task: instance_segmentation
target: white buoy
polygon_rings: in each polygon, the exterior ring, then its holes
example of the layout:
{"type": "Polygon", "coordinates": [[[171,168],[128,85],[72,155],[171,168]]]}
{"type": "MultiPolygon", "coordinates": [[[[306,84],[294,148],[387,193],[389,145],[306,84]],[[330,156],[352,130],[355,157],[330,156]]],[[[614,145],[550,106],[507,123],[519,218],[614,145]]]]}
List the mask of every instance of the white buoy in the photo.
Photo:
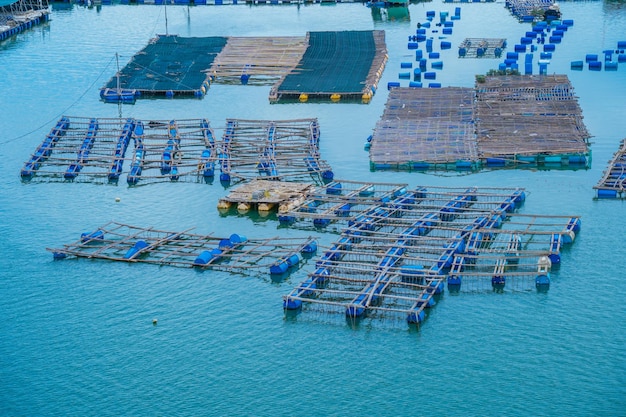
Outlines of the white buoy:
{"type": "Polygon", "coordinates": [[[121,200],[121,198],[120,197],[116,197],[115,200],[116,202],[120,202],[121,200]]]}
{"type": "Polygon", "coordinates": [[[152,320],[153,325],[157,325],[158,320],[155,318],[152,320]]]}

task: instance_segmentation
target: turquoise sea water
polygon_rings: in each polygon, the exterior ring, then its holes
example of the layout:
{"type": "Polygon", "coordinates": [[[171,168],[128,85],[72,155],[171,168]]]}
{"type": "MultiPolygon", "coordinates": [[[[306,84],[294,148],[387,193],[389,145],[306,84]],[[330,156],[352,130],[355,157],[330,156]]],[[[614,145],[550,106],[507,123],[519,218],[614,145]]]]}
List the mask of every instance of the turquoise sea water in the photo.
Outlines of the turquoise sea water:
{"type": "MultiPolygon", "coordinates": [[[[626,285],[624,281],[625,202],[594,200],[593,188],[626,132],[626,66],[615,72],[571,72],[569,62],[615,47],[617,40],[626,40],[626,5],[622,2],[561,2],[562,17],[576,21],[555,53],[547,72],[568,74],[580,101],[586,125],[592,135],[593,164],[589,170],[506,170],[464,175],[438,175],[427,173],[370,172],[363,144],[384,109],[387,82],[397,80],[401,63],[415,57],[405,41],[428,11],[463,9],[450,40],[456,45],[465,37],[506,37],[511,45],[530,27],[513,19],[502,3],[446,4],[437,1],[410,5],[408,20],[378,19],[363,5],[167,7],[168,32],[186,36],[303,36],[306,31],[385,29],[390,59],[371,104],[268,104],[269,87],[213,85],[204,100],[144,100],[122,107],[99,102],[98,89],[113,75],[116,51],[124,64],[156,34],[165,32],[165,9],[159,6],[104,6],[100,9],[53,5],[51,21],[0,45],[0,170],[5,174],[0,184],[0,416],[121,416],[221,416],[370,415],[374,416],[461,415],[626,416],[626,285]],[[226,118],[271,119],[319,118],[321,129],[321,152],[339,178],[420,185],[525,187],[529,193],[523,213],[581,215],[583,228],[573,245],[562,254],[562,267],[553,273],[550,292],[521,291],[445,294],[419,330],[366,321],[353,328],[340,319],[305,314],[285,319],[280,299],[307,275],[310,264],[283,282],[272,282],[269,277],[83,260],[54,261],[45,247],[57,247],[111,220],[169,230],[193,228],[199,233],[242,233],[250,237],[307,235],[311,232],[278,228],[277,221],[244,216],[219,216],[215,204],[227,191],[218,184],[174,183],[130,188],[91,184],[21,183],[18,170],[62,114],[87,117],[134,117],[147,119],[208,118],[220,138],[226,118]]],[[[444,85],[473,86],[475,75],[497,66],[498,60],[458,60],[455,47],[441,55],[445,66],[438,80],[444,85]]],[[[321,242],[333,241],[334,234],[321,234],[321,242]]]]}

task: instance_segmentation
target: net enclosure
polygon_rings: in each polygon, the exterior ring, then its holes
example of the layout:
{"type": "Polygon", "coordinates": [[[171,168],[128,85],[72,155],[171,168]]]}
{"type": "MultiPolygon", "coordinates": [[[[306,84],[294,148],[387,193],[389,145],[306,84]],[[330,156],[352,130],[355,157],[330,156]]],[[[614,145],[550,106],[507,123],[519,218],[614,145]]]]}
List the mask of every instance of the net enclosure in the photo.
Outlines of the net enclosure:
{"type": "Polygon", "coordinates": [[[363,95],[373,94],[387,59],[384,31],[340,31],[338,32],[308,32],[307,37],[308,47],[296,68],[284,77],[275,85],[270,94],[270,101],[276,101],[282,99],[300,98],[302,94],[306,94],[310,98],[327,98],[334,94],[347,98],[361,99],[363,95]]]}
{"type": "MultiPolygon", "coordinates": [[[[131,89],[147,95],[166,95],[170,94],[195,95],[205,95],[201,91],[208,78],[207,71],[211,66],[218,53],[222,51],[227,41],[226,37],[185,38],[174,35],[160,35],[150,41],[147,46],[131,58],[130,62],[119,72],[119,87],[123,89],[131,89]]],[[[109,80],[104,88],[117,88],[117,75],[109,80]]]]}

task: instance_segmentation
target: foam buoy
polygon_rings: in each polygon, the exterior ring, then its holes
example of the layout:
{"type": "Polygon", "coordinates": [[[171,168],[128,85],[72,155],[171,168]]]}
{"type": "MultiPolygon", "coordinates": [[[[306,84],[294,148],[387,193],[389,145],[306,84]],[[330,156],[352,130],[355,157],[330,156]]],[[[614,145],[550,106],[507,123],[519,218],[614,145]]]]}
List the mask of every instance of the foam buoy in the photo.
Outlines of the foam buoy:
{"type": "Polygon", "coordinates": [[[116,197],[115,200],[115,202],[120,202],[121,200],[121,198],[120,197],[116,197]]]}
{"type": "Polygon", "coordinates": [[[158,320],[155,318],[152,320],[153,325],[157,325],[158,320]]]}

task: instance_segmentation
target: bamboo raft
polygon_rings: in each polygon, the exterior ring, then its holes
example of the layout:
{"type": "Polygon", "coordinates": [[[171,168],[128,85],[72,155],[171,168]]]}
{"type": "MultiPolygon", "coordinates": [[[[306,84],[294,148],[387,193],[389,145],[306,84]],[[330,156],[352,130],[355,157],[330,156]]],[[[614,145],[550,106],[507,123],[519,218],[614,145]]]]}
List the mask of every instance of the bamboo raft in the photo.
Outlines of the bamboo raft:
{"type": "Polygon", "coordinates": [[[474,95],[473,89],[451,87],[443,89],[425,89],[395,88],[390,91],[383,115],[375,127],[370,152],[370,159],[373,169],[399,168],[404,165],[409,169],[419,169],[423,166],[455,164],[459,161],[467,161],[470,167],[478,158],[474,133],[473,99],[474,95]]]}
{"type": "Polygon", "coordinates": [[[459,58],[499,58],[506,47],[507,46],[506,39],[502,38],[465,38],[459,45],[459,58]]]}
{"type": "Polygon", "coordinates": [[[626,197],[626,139],[622,139],[619,149],[615,153],[609,164],[598,184],[593,187],[596,191],[597,198],[622,198],[626,197]]]}
{"type": "Polygon", "coordinates": [[[148,263],[162,266],[187,267],[257,274],[259,270],[265,270],[273,275],[280,275],[300,268],[302,259],[311,256],[317,251],[317,242],[312,237],[302,238],[285,238],[275,237],[259,239],[249,239],[241,235],[233,234],[228,237],[221,237],[191,233],[191,229],[180,232],[134,226],[116,222],[110,222],[91,232],[82,233],[79,240],[58,248],[47,248],[56,260],[74,257],[115,261],[148,263]]]}
{"type": "Polygon", "coordinates": [[[228,210],[235,205],[240,213],[256,208],[260,212],[267,212],[278,208],[279,211],[283,211],[300,201],[303,201],[313,187],[313,185],[300,183],[265,180],[256,179],[242,184],[232,191],[225,197],[219,200],[218,205],[219,210],[228,210]]]}
{"type": "Polygon", "coordinates": [[[258,120],[227,119],[226,128],[220,145],[219,162],[221,171],[220,180],[225,182],[255,179],[284,180],[304,180],[322,182],[332,179],[334,175],[329,164],[320,158],[319,149],[320,130],[317,119],[280,120],[276,121],[258,120]]]}
{"type": "Polygon", "coordinates": [[[214,78],[214,82],[222,84],[237,84],[241,83],[261,85],[271,85],[295,68],[307,48],[306,37],[229,37],[224,48],[216,57],[209,70],[209,74],[214,78]]]}
{"type": "Polygon", "coordinates": [[[481,158],[501,158],[507,160],[514,160],[523,157],[555,156],[559,163],[583,160],[586,165],[589,153],[588,140],[590,136],[583,122],[582,112],[567,76],[563,75],[539,76],[523,75],[518,76],[490,76],[485,78],[485,82],[476,86],[476,107],[478,146],[481,158]]]}
{"type": "Polygon", "coordinates": [[[63,116],[20,170],[22,179],[28,181],[38,180],[47,181],[94,182],[100,181],[117,184],[120,177],[125,174],[128,185],[146,184],[155,182],[191,180],[199,182],[213,177],[216,154],[214,137],[208,119],[157,120],[143,121],[131,119],[68,117],[63,116]],[[132,145],[131,151],[126,150],[132,145]]]}
{"type": "Polygon", "coordinates": [[[475,89],[450,88],[432,89],[395,88],[390,91],[385,110],[372,135],[370,147],[370,169],[406,169],[410,170],[451,169],[459,171],[473,171],[484,167],[531,166],[574,168],[588,168],[590,161],[589,134],[583,122],[582,111],[567,76],[561,75],[541,76],[489,76],[477,82],[475,89]]]}
{"type": "Polygon", "coordinates": [[[367,317],[400,319],[418,325],[425,320],[425,310],[433,306],[438,295],[442,293],[447,282],[449,291],[482,291],[486,288],[499,292],[511,290],[527,290],[529,279],[539,291],[549,288],[551,267],[560,264],[561,246],[571,244],[580,228],[580,218],[573,216],[543,216],[514,214],[526,198],[522,189],[428,188],[417,187],[356,217],[331,247],[325,249],[307,279],[282,298],[286,313],[293,310],[320,311],[327,313],[343,313],[352,321],[367,317]]]}

